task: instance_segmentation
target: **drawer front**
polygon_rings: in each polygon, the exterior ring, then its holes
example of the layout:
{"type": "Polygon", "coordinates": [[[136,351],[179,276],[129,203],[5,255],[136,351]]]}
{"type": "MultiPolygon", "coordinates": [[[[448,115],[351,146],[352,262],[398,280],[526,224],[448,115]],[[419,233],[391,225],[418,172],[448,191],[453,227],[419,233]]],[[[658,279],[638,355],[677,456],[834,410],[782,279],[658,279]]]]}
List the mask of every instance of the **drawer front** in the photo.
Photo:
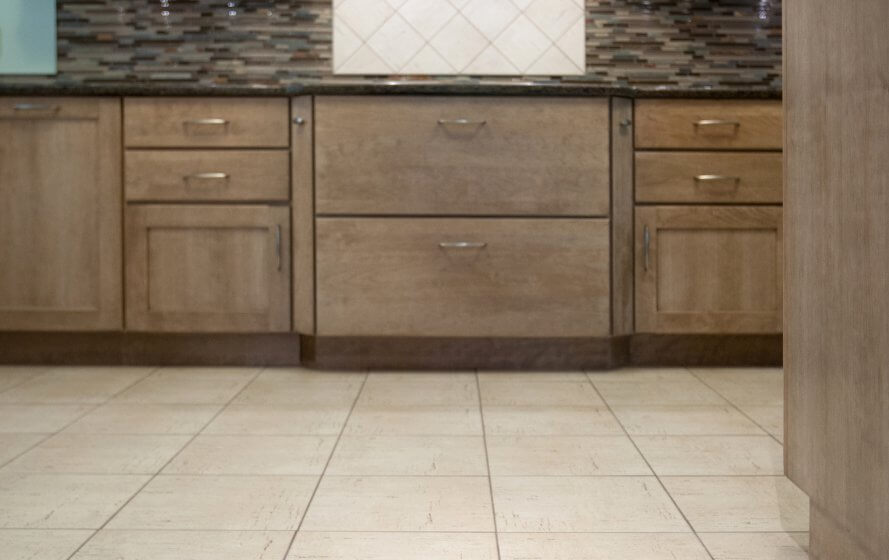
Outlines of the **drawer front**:
{"type": "Polygon", "coordinates": [[[205,151],[127,150],[126,155],[125,170],[126,200],[209,201],[242,201],[255,200],[262,201],[287,200],[289,196],[289,153],[284,151],[205,151]]]}
{"type": "Polygon", "coordinates": [[[289,136],[289,115],[287,99],[266,98],[126,98],[124,104],[124,133],[126,147],[287,147],[289,136]]]}
{"type": "Polygon", "coordinates": [[[100,116],[100,106],[110,100],[90,97],[1,97],[0,102],[0,120],[12,119],[31,120],[44,119],[67,120],[97,120],[100,116]]]}
{"type": "Polygon", "coordinates": [[[636,148],[716,149],[782,149],[783,129],[782,104],[776,101],[639,100],[636,105],[635,126],[636,148]]]}
{"type": "Polygon", "coordinates": [[[541,220],[526,219],[350,218],[320,218],[317,223],[317,306],[319,335],[359,336],[524,337],[575,337],[608,335],[610,331],[609,278],[609,225],[607,220],[579,219],[541,220]]]}
{"type": "Polygon", "coordinates": [[[635,156],[636,172],[636,202],[648,203],[782,203],[782,178],[782,154],[773,152],[753,153],[661,152],[637,152],[635,156]]]}
{"type": "Polygon", "coordinates": [[[320,97],[316,99],[316,209],[321,214],[492,215],[533,215],[608,216],[609,207],[609,129],[608,100],[598,99],[421,97],[320,97]]]}

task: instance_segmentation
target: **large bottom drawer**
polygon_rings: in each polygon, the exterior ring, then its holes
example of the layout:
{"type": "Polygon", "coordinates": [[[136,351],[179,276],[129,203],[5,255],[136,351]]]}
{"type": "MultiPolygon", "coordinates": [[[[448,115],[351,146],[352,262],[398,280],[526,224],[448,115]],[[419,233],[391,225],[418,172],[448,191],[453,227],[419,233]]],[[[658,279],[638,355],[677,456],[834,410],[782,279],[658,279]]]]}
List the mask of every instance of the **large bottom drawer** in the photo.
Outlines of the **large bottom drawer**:
{"type": "Polygon", "coordinates": [[[610,334],[609,274],[609,222],[603,219],[321,218],[317,222],[317,330],[319,335],[346,336],[535,337],[585,337],[610,334]]]}

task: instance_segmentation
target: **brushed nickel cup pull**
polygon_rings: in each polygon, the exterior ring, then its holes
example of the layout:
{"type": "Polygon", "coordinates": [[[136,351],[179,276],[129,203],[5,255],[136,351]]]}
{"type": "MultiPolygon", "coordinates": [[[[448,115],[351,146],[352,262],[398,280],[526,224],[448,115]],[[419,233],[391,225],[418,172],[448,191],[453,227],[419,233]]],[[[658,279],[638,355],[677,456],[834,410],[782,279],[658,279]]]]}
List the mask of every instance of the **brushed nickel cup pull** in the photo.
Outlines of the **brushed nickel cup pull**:
{"type": "Polygon", "coordinates": [[[478,249],[485,248],[488,244],[484,242],[472,242],[460,241],[458,242],[443,242],[439,243],[439,247],[443,249],[478,249]]]}
{"type": "Polygon", "coordinates": [[[718,182],[724,182],[729,181],[733,182],[735,186],[738,186],[741,181],[741,177],[737,176],[733,176],[713,174],[706,174],[702,175],[698,175],[694,177],[695,182],[709,183],[718,182]]]}
{"type": "Polygon", "coordinates": [[[210,172],[208,173],[198,173],[184,176],[184,180],[188,181],[192,179],[207,180],[226,180],[230,177],[227,173],[215,172],[210,172]]]}
{"type": "Polygon", "coordinates": [[[694,123],[694,127],[701,127],[724,126],[731,126],[735,128],[740,128],[741,123],[737,121],[726,120],[716,119],[702,119],[704,120],[699,120],[694,123]]]}
{"type": "Polygon", "coordinates": [[[646,225],[643,230],[643,246],[644,270],[648,272],[650,265],[650,252],[651,234],[648,226],[646,225]]]}
{"type": "Polygon", "coordinates": [[[457,119],[440,119],[437,121],[439,125],[444,125],[442,126],[450,125],[473,126],[483,126],[487,124],[487,120],[473,120],[462,118],[457,119]]]}
{"type": "Polygon", "coordinates": [[[208,125],[225,126],[229,124],[228,120],[220,118],[202,118],[198,119],[193,119],[184,121],[184,124],[189,125],[208,125]]]}
{"type": "Polygon", "coordinates": [[[59,111],[60,107],[56,105],[39,104],[31,103],[20,103],[14,105],[13,110],[17,112],[27,112],[29,111],[36,112],[40,111],[45,112],[52,112],[54,113],[59,111]]]}

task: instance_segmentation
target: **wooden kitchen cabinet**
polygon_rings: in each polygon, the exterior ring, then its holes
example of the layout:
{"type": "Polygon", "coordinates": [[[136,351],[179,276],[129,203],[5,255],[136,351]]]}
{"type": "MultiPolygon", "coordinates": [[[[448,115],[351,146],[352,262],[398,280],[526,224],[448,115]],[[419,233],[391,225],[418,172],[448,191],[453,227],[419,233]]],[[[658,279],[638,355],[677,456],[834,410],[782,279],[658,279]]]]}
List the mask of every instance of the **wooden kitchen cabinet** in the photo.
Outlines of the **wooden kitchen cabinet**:
{"type": "Polygon", "coordinates": [[[282,332],[290,330],[290,223],[289,208],[285,206],[130,205],[127,210],[126,274],[127,300],[126,322],[128,330],[156,332],[282,332]]]}
{"type": "Polygon", "coordinates": [[[98,98],[3,98],[0,102],[0,330],[73,331],[119,330],[122,326],[121,265],[121,109],[119,100],[98,98]]]}
{"type": "Polygon", "coordinates": [[[754,206],[653,206],[636,208],[636,331],[642,333],[751,334],[782,332],[782,211],[780,207],[754,206]]]}

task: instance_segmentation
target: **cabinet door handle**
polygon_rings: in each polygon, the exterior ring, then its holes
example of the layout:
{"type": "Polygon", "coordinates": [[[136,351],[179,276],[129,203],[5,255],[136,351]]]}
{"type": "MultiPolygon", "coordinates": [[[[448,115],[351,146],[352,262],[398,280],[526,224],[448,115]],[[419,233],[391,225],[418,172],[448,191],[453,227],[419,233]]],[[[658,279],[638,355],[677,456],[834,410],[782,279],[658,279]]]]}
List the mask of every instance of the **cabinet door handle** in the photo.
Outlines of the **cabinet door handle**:
{"type": "Polygon", "coordinates": [[[462,118],[457,119],[440,119],[437,121],[439,125],[454,125],[477,126],[483,126],[487,124],[487,120],[473,120],[462,118]]]}
{"type": "Polygon", "coordinates": [[[443,242],[439,243],[439,247],[443,249],[478,249],[485,248],[488,244],[484,242],[474,242],[458,241],[456,242],[443,242]]]}
{"type": "Polygon", "coordinates": [[[186,181],[193,179],[208,180],[228,180],[230,176],[226,173],[218,172],[211,172],[207,173],[198,173],[194,174],[186,175],[182,178],[186,181]]]}
{"type": "Polygon", "coordinates": [[[703,119],[695,122],[693,126],[698,127],[726,126],[731,126],[735,128],[740,128],[741,124],[739,121],[726,120],[718,119],[703,119]]]}
{"type": "Polygon", "coordinates": [[[643,260],[644,270],[648,272],[650,265],[650,251],[651,235],[649,227],[645,224],[643,231],[643,260]]]}
{"type": "Polygon", "coordinates": [[[228,120],[220,118],[201,118],[197,119],[193,119],[184,121],[184,124],[189,125],[211,125],[224,126],[229,124],[228,120]]]}
{"type": "Polygon", "coordinates": [[[36,112],[40,111],[45,112],[52,112],[54,113],[59,111],[60,107],[56,105],[39,104],[31,103],[20,103],[14,105],[13,110],[17,112],[24,112],[31,111],[36,112]]]}
{"type": "Polygon", "coordinates": [[[275,225],[274,237],[276,257],[276,267],[277,271],[282,271],[282,229],[280,225],[275,225]]]}
{"type": "Polygon", "coordinates": [[[722,175],[714,174],[705,174],[703,175],[696,175],[694,178],[695,182],[708,183],[718,182],[729,181],[733,182],[736,187],[741,183],[741,177],[737,176],[722,175]]]}
{"type": "Polygon", "coordinates": [[[297,116],[293,118],[293,123],[299,126],[303,126],[306,122],[305,118],[297,116]]]}

